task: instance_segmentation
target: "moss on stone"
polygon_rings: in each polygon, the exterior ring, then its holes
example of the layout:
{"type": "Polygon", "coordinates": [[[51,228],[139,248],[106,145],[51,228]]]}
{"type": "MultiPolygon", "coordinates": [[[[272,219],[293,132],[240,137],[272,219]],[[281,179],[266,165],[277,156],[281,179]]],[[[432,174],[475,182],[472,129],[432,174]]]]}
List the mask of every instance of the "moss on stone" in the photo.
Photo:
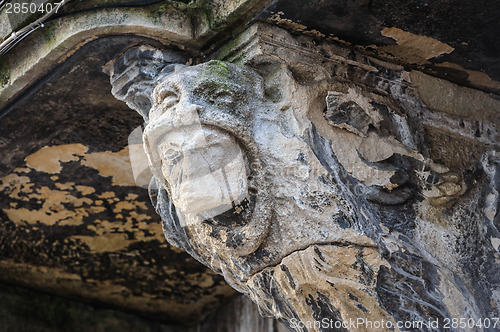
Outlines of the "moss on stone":
{"type": "Polygon", "coordinates": [[[232,63],[239,64],[243,64],[242,62],[242,58],[240,52],[239,50],[239,52],[235,54],[231,54],[234,50],[240,48],[241,44],[243,43],[241,39],[241,35],[236,38],[232,39],[227,42],[217,51],[215,59],[218,60],[223,60],[228,61],[232,63]],[[237,60],[235,62],[235,59],[239,59],[237,60]]]}
{"type": "Polygon", "coordinates": [[[207,78],[205,77],[214,78],[219,78],[223,80],[223,81],[230,80],[231,78],[231,70],[229,69],[227,64],[222,61],[216,60],[215,60],[207,63],[207,64],[203,69],[203,71],[201,75],[201,78],[207,78]]]}
{"type": "Polygon", "coordinates": [[[171,4],[167,3],[162,3],[158,5],[157,5],[152,8],[147,12],[147,16],[152,19],[155,24],[158,23],[167,11],[169,6],[171,6],[171,4]]]}
{"type": "Polygon", "coordinates": [[[47,24],[43,27],[38,30],[42,39],[44,43],[44,46],[50,49],[54,47],[57,39],[56,36],[57,25],[56,22],[52,22],[47,24]]]}
{"type": "Polygon", "coordinates": [[[187,0],[183,0],[179,1],[170,1],[158,4],[153,6],[149,6],[146,15],[150,18],[156,23],[160,21],[166,13],[172,14],[172,11],[169,11],[169,8],[173,8],[182,12],[191,11],[198,7],[197,1],[187,0]]]}
{"type": "Polygon", "coordinates": [[[195,84],[195,89],[203,88],[198,92],[209,91],[211,89],[205,89],[209,86],[217,86],[223,88],[232,92],[237,93],[238,91],[238,85],[233,82],[233,73],[225,62],[217,60],[214,60],[209,62],[203,67],[203,71],[198,78],[195,84]]]}
{"type": "Polygon", "coordinates": [[[3,62],[0,62],[0,87],[3,87],[9,84],[11,75],[11,70],[10,66],[9,66],[3,62]]]}

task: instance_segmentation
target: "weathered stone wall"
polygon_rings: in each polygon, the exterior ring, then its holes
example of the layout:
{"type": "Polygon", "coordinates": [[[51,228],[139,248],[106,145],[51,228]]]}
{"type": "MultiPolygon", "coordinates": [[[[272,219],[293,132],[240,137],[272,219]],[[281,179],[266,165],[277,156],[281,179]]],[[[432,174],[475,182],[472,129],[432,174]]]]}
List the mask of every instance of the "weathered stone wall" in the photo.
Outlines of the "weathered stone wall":
{"type": "MultiPolygon", "coordinates": [[[[299,321],[312,323],[325,318],[338,323],[360,318],[396,322],[460,318],[478,320],[498,317],[499,293],[498,138],[499,110],[498,55],[498,4],[449,1],[445,3],[308,1],[206,1],[173,1],[129,7],[108,6],[61,17],[37,28],[0,59],[0,279],[73,298],[122,308],[184,324],[201,319],[233,294],[218,272],[236,289],[250,296],[263,314],[279,319],[294,330],[304,330],[299,321]],[[153,206],[144,187],[149,173],[139,145],[127,143],[127,137],[143,120],[128,108],[138,111],[146,121],[145,144],[154,180],[149,192],[153,206]],[[135,53],[129,62],[117,60],[139,44],[152,52],[135,53]],[[163,242],[162,231],[170,243],[186,251],[213,271],[196,263],[178,249],[163,242]],[[142,172],[140,184],[131,164],[138,161],[142,172]],[[111,98],[109,80],[103,70],[112,77],[113,94],[128,105],[111,98]]],[[[279,331],[275,322],[255,317],[256,309],[240,298],[211,316],[199,329],[279,331]]],[[[0,41],[41,15],[7,16],[3,8],[0,12],[0,41]]],[[[87,1],[76,4],[74,11],[115,2],[87,1]]],[[[145,329],[161,329],[169,327],[140,322],[145,329]]],[[[443,330],[444,326],[415,328],[419,330],[443,330]]],[[[483,326],[476,330],[496,330],[483,326]]]]}
{"type": "MultiPolygon", "coordinates": [[[[145,117],[144,146],[154,178],[150,188],[153,205],[162,218],[166,238],[221,275],[234,288],[250,296],[264,314],[277,318],[294,331],[321,330],[319,323],[326,319],[332,327],[363,318],[371,322],[386,322],[385,327],[422,323],[421,330],[444,330],[446,321],[457,317],[475,321],[498,316],[499,300],[496,256],[498,185],[495,180],[498,167],[496,132],[500,103],[489,95],[351,51],[343,47],[302,36],[295,37],[283,30],[258,23],[213,56],[234,62],[210,61],[190,67],[174,61],[170,50],[156,51],[147,46],[132,48],[108,67],[115,97],[125,102],[145,117]],[[140,72],[157,73],[148,75],[129,75],[123,59],[140,72]],[[151,62],[138,60],[151,53],[158,54],[151,62]],[[449,141],[458,138],[461,154],[449,141]],[[462,240],[473,236],[477,241],[473,245],[462,240]],[[432,319],[439,322],[437,327],[429,326],[432,319]]],[[[368,325],[345,330],[371,330],[368,325]]]]}
{"type": "Polygon", "coordinates": [[[134,179],[130,156],[129,136],[142,122],[142,118],[122,103],[113,98],[109,92],[109,79],[101,69],[113,54],[117,56],[123,47],[138,40],[125,36],[110,40],[104,38],[88,44],[55,71],[46,80],[32,88],[30,96],[4,108],[0,125],[0,156],[0,279],[5,282],[32,288],[70,298],[141,312],[174,323],[193,323],[201,320],[220,303],[235,293],[220,277],[165,241],[159,218],[152,208],[146,188],[138,185],[134,179]]]}
{"type": "Polygon", "coordinates": [[[194,331],[195,327],[190,328],[164,324],[146,317],[141,317],[128,313],[107,308],[97,307],[48,294],[5,284],[0,284],[0,324],[3,332],[24,332],[33,331],[46,332],[69,331],[82,332],[91,330],[96,332],[133,331],[156,332],[169,332],[194,331]]]}
{"type": "Polygon", "coordinates": [[[166,323],[160,318],[147,316],[143,311],[140,315],[103,306],[97,306],[20,287],[6,284],[0,284],[0,295],[2,299],[0,303],[0,320],[2,332],[59,332],[68,331],[83,332],[91,330],[98,332],[138,331],[149,332],[246,332],[250,331],[261,332],[285,332],[284,327],[274,320],[263,318],[259,313],[256,306],[249,299],[242,296],[237,296],[226,303],[198,324],[194,323],[178,325],[166,323]]]}

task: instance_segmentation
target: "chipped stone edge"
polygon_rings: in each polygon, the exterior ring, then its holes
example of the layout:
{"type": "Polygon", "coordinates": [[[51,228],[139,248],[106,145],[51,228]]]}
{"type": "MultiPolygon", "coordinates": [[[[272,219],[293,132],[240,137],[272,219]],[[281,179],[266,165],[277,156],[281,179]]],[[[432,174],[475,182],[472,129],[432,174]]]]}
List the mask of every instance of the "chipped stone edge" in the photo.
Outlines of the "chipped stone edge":
{"type": "MultiPolygon", "coordinates": [[[[426,73],[418,70],[405,70],[402,66],[361,53],[357,59],[366,59],[366,62],[347,59],[342,52],[343,48],[333,45],[327,41],[327,54],[318,52],[317,47],[312,37],[302,35],[298,37],[293,35],[285,29],[262,22],[256,22],[239,35],[212,54],[210,58],[239,64],[252,66],[253,62],[265,61],[274,59],[288,63],[297,62],[307,64],[313,59],[322,62],[334,62],[353,66],[370,73],[384,80],[384,76],[379,74],[376,66],[402,72],[403,81],[393,81],[389,83],[406,86],[419,95],[427,106],[437,113],[426,113],[424,122],[428,123],[435,118],[440,118],[444,129],[456,128],[456,116],[453,111],[442,107],[436,100],[430,100],[425,94],[425,85],[422,79],[416,79],[423,77],[430,82],[456,95],[463,94],[470,95],[475,104],[481,103],[489,106],[481,113],[477,104],[467,116],[462,116],[462,120],[472,128],[473,122],[480,121],[482,126],[490,128],[492,134],[487,137],[475,137],[473,130],[467,135],[461,134],[469,138],[477,139],[483,143],[498,148],[496,141],[497,132],[495,128],[498,123],[500,107],[500,100],[493,94],[471,86],[464,86],[426,73]],[[276,48],[284,49],[288,52],[275,52],[276,48]]],[[[448,107],[452,107],[451,99],[453,95],[442,95],[442,100],[448,107]]]]}
{"type": "Polygon", "coordinates": [[[243,0],[238,1],[230,6],[209,6],[218,2],[211,0],[204,3],[195,0],[192,4],[185,5],[178,3],[161,4],[153,6],[134,8],[117,8],[66,17],[48,24],[44,27],[33,33],[0,60],[0,105],[4,104],[56,65],[62,62],[84,45],[100,37],[112,35],[134,35],[152,39],[166,45],[172,45],[184,49],[190,49],[192,53],[202,55],[201,49],[208,43],[218,44],[214,39],[230,25],[245,17],[247,18],[270,2],[270,0],[261,0],[257,1],[243,0]],[[224,24],[218,23],[217,30],[212,26],[214,22],[210,22],[216,15],[221,23],[226,17],[229,21],[224,24]]]}
{"type": "Polygon", "coordinates": [[[232,41],[223,46],[211,55],[209,59],[216,59],[236,63],[247,64],[257,57],[271,56],[272,52],[265,48],[272,48],[277,46],[294,52],[303,57],[303,63],[310,63],[312,59],[344,63],[350,65],[363,69],[370,72],[379,72],[374,66],[353,60],[331,53],[327,57],[319,52],[312,41],[311,37],[305,36],[301,37],[305,39],[310,39],[308,44],[300,42],[285,29],[260,22],[256,22],[232,41]]]}

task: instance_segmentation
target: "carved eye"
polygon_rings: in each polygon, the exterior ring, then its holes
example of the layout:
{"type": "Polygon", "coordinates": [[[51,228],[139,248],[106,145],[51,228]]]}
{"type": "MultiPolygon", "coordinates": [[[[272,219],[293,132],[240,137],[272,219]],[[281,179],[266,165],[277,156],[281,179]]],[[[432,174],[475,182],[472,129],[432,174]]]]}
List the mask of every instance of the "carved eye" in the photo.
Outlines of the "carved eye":
{"type": "Polygon", "coordinates": [[[234,97],[231,92],[230,92],[226,90],[219,90],[215,92],[214,92],[210,99],[211,102],[216,105],[221,106],[227,106],[231,105],[235,102],[234,97]]]}
{"type": "Polygon", "coordinates": [[[172,149],[168,149],[168,150],[164,152],[163,157],[163,161],[164,159],[165,163],[171,166],[172,166],[178,163],[182,158],[182,154],[180,151],[172,149]]]}
{"type": "Polygon", "coordinates": [[[179,102],[179,97],[175,91],[168,89],[164,89],[159,92],[157,99],[157,103],[162,105],[164,108],[168,108],[173,106],[179,102]]]}

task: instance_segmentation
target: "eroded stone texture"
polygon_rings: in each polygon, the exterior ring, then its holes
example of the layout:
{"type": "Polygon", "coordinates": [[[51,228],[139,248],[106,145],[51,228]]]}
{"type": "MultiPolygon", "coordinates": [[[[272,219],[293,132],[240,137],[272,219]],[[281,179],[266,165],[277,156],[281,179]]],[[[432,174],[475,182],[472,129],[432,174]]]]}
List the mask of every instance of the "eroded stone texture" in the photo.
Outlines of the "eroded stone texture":
{"type": "Polygon", "coordinates": [[[128,147],[116,152],[88,152],[88,147],[81,144],[62,144],[43,148],[27,157],[26,164],[0,179],[0,278],[5,281],[51,292],[73,298],[105,304],[145,313],[172,322],[192,323],[208,313],[207,309],[232,294],[231,289],[214,273],[193,261],[177,249],[170,246],[165,242],[160,222],[148,200],[147,190],[136,187],[131,173],[128,147]]]}
{"type": "Polygon", "coordinates": [[[350,1],[333,0],[329,1],[318,0],[302,1],[274,0],[258,15],[262,19],[290,30],[314,36],[342,42],[393,62],[397,62],[406,67],[415,67],[459,84],[471,86],[498,94],[499,90],[500,68],[497,60],[500,55],[500,48],[494,32],[500,28],[498,19],[499,3],[483,0],[470,3],[460,1],[430,2],[415,0],[400,1],[396,0],[350,1]]]}
{"type": "MultiPolygon", "coordinates": [[[[236,289],[250,296],[264,315],[275,316],[293,330],[306,331],[309,324],[326,319],[334,324],[364,318],[373,322],[423,322],[416,330],[431,331],[444,330],[445,319],[461,317],[476,320],[499,316],[500,284],[498,258],[498,147],[496,128],[500,103],[486,94],[477,97],[486,108],[466,119],[438,108],[421,97],[425,92],[428,100],[441,99],[439,94],[429,99],[429,91],[412,78],[420,74],[325,43],[317,43],[305,37],[293,37],[279,29],[254,26],[228,49],[215,55],[239,64],[214,60],[194,66],[174,65],[142,84],[156,86],[151,95],[152,107],[140,111],[148,114],[144,143],[154,177],[150,190],[152,201],[163,221],[163,229],[168,240],[220,274],[236,289]],[[455,137],[459,145],[470,140],[479,147],[454,157],[450,154],[456,148],[438,137],[455,137]],[[439,327],[426,325],[430,319],[440,321],[439,327]],[[470,125],[475,125],[478,131],[470,136],[470,125]],[[484,112],[495,115],[484,122],[484,112]]],[[[336,330],[371,331],[365,324],[354,328],[341,326],[336,330]]],[[[450,83],[436,82],[443,90],[450,83]]]]}

